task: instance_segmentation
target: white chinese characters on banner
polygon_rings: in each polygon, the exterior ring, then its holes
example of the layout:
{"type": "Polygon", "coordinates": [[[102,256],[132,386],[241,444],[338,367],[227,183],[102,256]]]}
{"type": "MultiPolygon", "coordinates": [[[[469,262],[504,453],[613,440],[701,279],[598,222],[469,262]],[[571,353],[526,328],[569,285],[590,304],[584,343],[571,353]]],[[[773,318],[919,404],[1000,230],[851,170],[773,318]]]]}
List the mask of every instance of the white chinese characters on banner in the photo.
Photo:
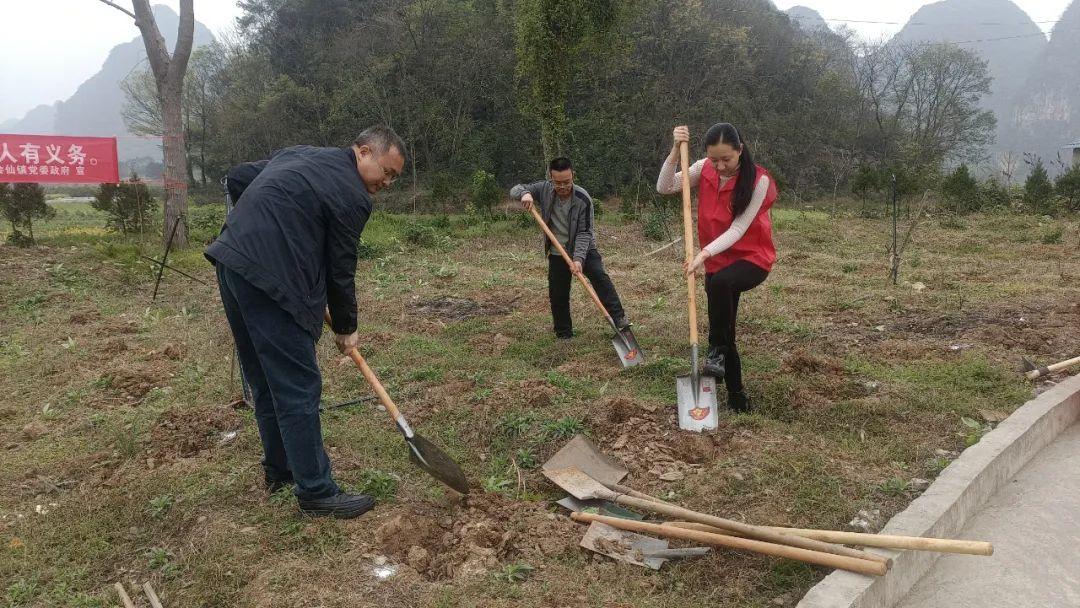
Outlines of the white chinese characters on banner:
{"type": "MultiPolygon", "coordinates": [[[[48,156],[43,165],[40,155],[41,146],[29,143],[20,144],[18,156],[12,153],[7,143],[3,142],[0,146],[0,163],[12,163],[0,169],[0,175],[47,175],[66,176],[71,175],[70,165],[75,167],[75,175],[85,175],[85,166],[87,162],[87,155],[82,146],[74,144],[70,145],[66,153],[67,161],[61,156],[65,153],[61,145],[48,145],[44,147],[48,156]]],[[[97,165],[97,158],[89,158],[89,164],[97,165]]]]}

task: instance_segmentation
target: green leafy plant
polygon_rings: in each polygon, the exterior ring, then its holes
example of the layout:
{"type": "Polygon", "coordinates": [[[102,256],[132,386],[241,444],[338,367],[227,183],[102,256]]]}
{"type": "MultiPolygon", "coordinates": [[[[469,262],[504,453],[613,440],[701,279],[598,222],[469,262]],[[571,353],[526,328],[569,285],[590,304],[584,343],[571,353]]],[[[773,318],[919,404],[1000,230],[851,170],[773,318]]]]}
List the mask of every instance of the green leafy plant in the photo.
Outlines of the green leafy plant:
{"type": "Polygon", "coordinates": [[[503,569],[494,573],[494,578],[498,581],[517,584],[527,580],[535,568],[527,563],[516,563],[508,565],[503,569]]]}

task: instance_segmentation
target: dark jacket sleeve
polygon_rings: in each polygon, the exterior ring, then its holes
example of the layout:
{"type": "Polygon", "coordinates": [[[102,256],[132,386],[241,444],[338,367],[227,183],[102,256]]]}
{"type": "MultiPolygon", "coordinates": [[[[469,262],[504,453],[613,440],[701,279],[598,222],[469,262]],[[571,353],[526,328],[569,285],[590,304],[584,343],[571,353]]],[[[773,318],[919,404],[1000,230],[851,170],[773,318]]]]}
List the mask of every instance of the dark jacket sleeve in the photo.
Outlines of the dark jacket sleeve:
{"type": "Polygon", "coordinates": [[[327,303],[332,321],[331,326],[335,334],[350,334],[357,330],[357,305],[355,293],[355,275],[358,256],[357,251],[358,241],[369,212],[365,209],[356,211],[363,216],[358,224],[331,212],[326,232],[327,303]]]}
{"type": "Polygon", "coordinates": [[[238,202],[244,191],[265,167],[269,163],[269,159],[259,161],[243,163],[232,167],[228,172],[226,178],[226,184],[230,197],[234,204],[238,202]]]}
{"type": "Polygon", "coordinates": [[[593,230],[594,222],[594,206],[591,197],[582,190],[579,192],[586,203],[586,208],[579,224],[579,229],[574,240],[574,250],[572,256],[575,261],[584,262],[590,249],[594,247],[594,234],[593,230]]]}

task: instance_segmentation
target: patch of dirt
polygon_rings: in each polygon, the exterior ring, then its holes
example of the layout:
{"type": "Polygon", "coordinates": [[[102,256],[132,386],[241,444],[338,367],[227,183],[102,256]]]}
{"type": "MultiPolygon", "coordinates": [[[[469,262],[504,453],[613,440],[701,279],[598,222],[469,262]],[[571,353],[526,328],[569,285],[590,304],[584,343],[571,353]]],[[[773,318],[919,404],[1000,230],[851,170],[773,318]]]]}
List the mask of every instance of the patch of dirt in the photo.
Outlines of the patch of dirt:
{"type": "Polygon", "coordinates": [[[91,310],[75,313],[69,319],[69,323],[76,325],[85,325],[101,318],[97,311],[91,310]]]}
{"type": "MultiPolygon", "coordinates": [[[[111,379],[109,387],[114,396],[126,401],[137,401],[142,399],[154,388],[163,382],[161,374],[150,369],[132,368],[121,368],[112,371],[109,375],[111,379]]],[[[121,341],[124,350],[128,347],[121,341]]]]}
{"type": "Polygon", "coordinates": [[[96,351],[102,355],[115,355],[126,351],[130,349],[130,345],[122,338],[111,338],[104,343],[97,347],[96,351]]]}
{"type": "Polygon", "coordinates": [[[232,408],[221,406],[216,406],[197,409],[173,408],[163,413],[150,433],[152,443],[149,449],[151,456],[158,460],[165,461],[194,456],[215,446],[221,439],[222,433],[234,430],[241,426],[242,420],[238,412],[232,408]]]}
{"type": "Polygon", "coordinates": [[[866,395],[866,389],[853,380],[838,360],[830,356],[812,353],[799,349],[785,356],[782,365],[782,370],[796,378],[796,387],[792,396],[792,403],[797,408],[815,408],[826,407],[839,400],[866,395]]]}
{"type": "Polygon", "coordinates": [[[541,560],[576,550],[582,531],[568,518],[548,512],[544,503],[520,502],[499,495],[486,493],[470,495],[452,515],[437,518],[419,511],[420,505],[410,507],[384,521],[375,532],[375,538],[383,553],[400,563],[406,563],[426,578],[433,580],[463,579],[484,576],[504,562],[541,560]]]}
{"type": "Polygon", "coordinates": [[[438,319],[445,321],[461,321],[480,316],[492,316],[503,315],[511,311],[509,306],[493,303],[480,303],[470,299],[451,296],[443,296],[438,298],[414,302],[410,306],[411,313],[414,315],[438,319]]]}
{"type": "Polygon", "coordinates": [[[476,351],[482,354],[489,355],[501,355],[512,342],[510,338],[501,333],[489,334],[484,333],[473,336],[468,341],[470,346],[476,351]]]}

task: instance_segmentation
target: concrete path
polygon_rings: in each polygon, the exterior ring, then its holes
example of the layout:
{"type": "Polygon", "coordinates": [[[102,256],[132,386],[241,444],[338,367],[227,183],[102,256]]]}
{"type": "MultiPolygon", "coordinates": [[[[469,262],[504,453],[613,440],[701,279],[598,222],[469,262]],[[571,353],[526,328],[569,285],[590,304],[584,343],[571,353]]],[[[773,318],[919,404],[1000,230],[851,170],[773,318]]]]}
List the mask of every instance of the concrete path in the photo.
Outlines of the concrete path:
{"type": "Polygon", "coordinates": [[[979,513],[972,517],[959,537],[992,541],[996,552],[990,557],[943,555],[903,600],[897,604],[897,608],[1033,607],[1044,608],[1080,608],[1080,422],[1068,428],[1042,450],[1006,485],[993,495],[979,513]]]}

